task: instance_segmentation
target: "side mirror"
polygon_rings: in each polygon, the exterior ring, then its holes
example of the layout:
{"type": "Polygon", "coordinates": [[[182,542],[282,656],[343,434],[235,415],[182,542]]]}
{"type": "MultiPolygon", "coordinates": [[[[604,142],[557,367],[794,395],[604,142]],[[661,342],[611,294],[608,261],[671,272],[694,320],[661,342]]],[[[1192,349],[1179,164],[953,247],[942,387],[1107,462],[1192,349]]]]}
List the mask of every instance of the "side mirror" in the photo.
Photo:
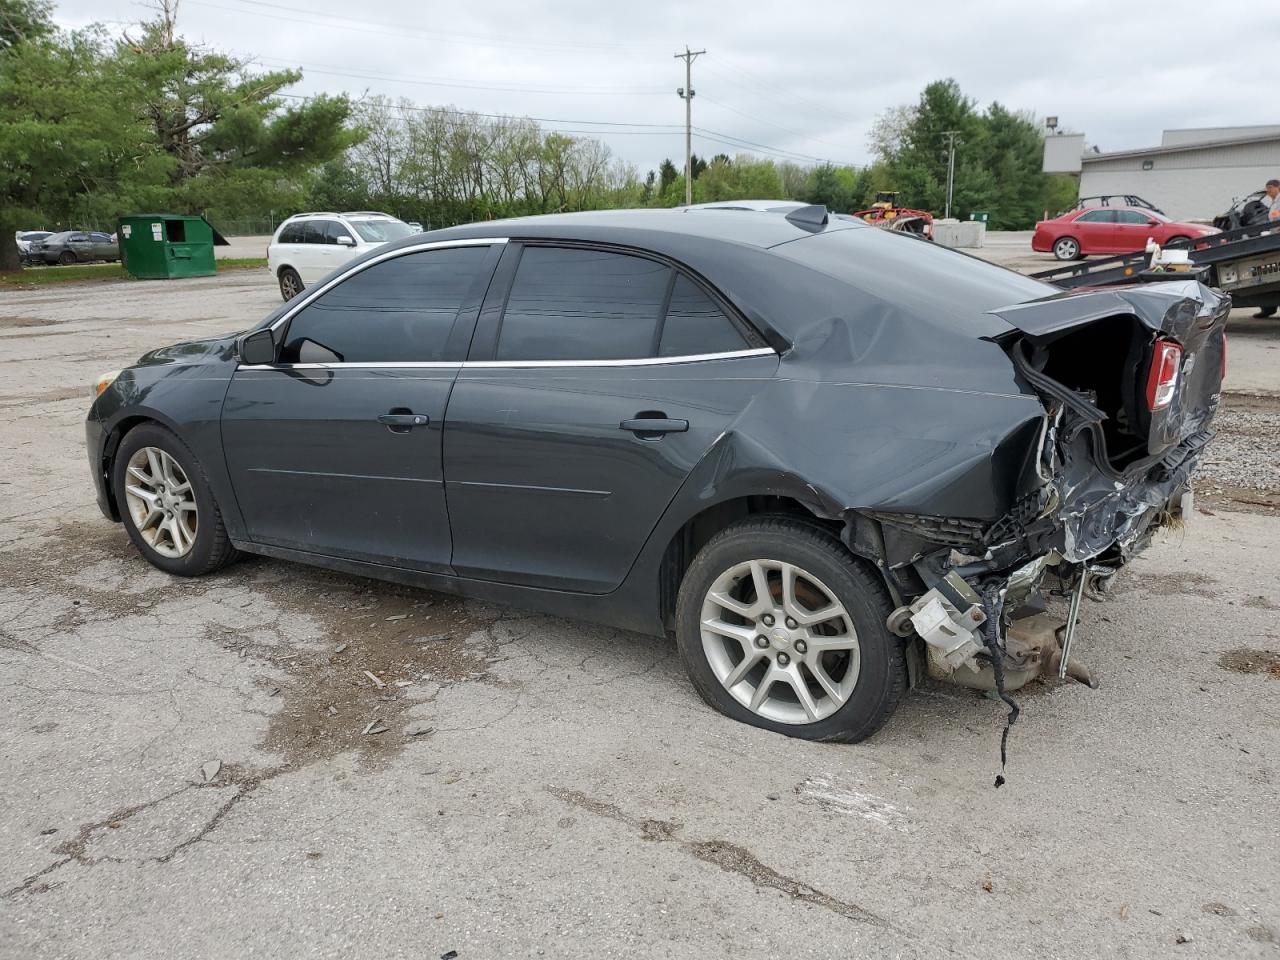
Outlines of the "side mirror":
{"type": "Polygon", "coordinates": [[[262,365],[275,363],[276,357],[276,347],[271,329],[263,328],[246,334],[240,338],[237,344],[237,353],[241,363],[248,365],[262,365]]]}
{"type": "Polygon", "coordinates": [[[344,235],[336,237],[336,244],[344,246],[354,246],[356,242],[349,236],[344,235]]]}
{"type": "Polygon", "coordinates": [[[1147,226],[1159,226],[1161,221],[1152,218],[1147,219],[1147,226]]]}

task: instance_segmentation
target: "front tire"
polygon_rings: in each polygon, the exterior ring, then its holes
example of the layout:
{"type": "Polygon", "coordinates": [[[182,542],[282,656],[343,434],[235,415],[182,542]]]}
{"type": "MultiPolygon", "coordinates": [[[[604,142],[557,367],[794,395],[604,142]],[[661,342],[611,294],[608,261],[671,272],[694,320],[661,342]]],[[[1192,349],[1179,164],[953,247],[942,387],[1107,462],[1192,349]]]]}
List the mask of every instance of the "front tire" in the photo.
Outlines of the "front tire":
{"type": "Polygon", "coordinates": [[[287,302],[302,293],[304,286],[299,274],[292,267],[284,267],[279,273],[278,278],[282,299],[287,302]]]}
{"type": "Polygon", "coordinates": [[[805,520],[775,517],[742,521],[714,536],[696,556],[681,584],[675,612],[678,650],[695,687],[709,704],[733,719],[786,735],[810,740],[858,742],[872,735],[887,721],[907,687],[903,643],[886,629],[890,603],[882,582],[827,529],[805,520]]]}
{"type": "Polygon", "coordinates": [[[192,577],[211,573],[233,560],[238,553],[231,545],[207,477],[193,454],[173,432],[158,424],[150,423],[138,426],[125,435],[117,451],[112,470],[113,489],[127,533],[143,557],[154,566],[170,574],[192,577]]]}
{"type": "Polygon", "coordinates": [[[1053,252],[1056,258],[1061,261],[1069,261],[1080,259],[1082,255],[1081,247],[1078,241],[1070,237],[1064,237],[1057,240],[1053,246],[1053,252]]]}
{"type": "Polygon", "coordinates": [[[61,265],[71,265],[77,263],[77,257],[71,250],[65,250],[58,255],[57,262],[61,265]]]}

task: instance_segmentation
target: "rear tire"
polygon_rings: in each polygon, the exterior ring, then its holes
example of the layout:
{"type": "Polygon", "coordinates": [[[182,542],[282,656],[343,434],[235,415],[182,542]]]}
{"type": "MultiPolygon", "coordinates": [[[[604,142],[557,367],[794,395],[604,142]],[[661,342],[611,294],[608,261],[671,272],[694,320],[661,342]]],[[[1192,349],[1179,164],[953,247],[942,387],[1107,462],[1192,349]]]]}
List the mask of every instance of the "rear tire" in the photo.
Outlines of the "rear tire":
{"type": "Polygon", "coordinates": [[[676,633],[679,652],[695,688],[710,705],[734,720],[807,740],[858,742],[872,735],[887,721],[907,687],[903,642],[889,633],[885,622],[892,608],[883,583],[826,528],[796,518],[771,517],[745,520],[717,534],[699,552],[681,582],[676,608],[676,633]]]}
{"type": "Polygon", "coordinates": [[[1079,242],[1072,237],[1063,237],[1056,240],[1052,247],[1055,258],[1061,261],[1070,261],[1081,259],[1083,255],[1079,242]]]}
{"type": "Polygon", "coordinates": [[[205,472],[191,451],[173,432],[156,423],[146,423],[129,431],[119,445],[112,467],[112,485],[126,532],[144,558],[157,568],[174,575],[192,577],[212,573],[235,559],[238,554],[231,544],[205,472]]]}
{"type": "Polygon", "coordinates": [[[278,278],[282,299],[287,302],[300,294],[304,288],[300,275],[292,267],[283,267],[279,273],[278,278]]]}

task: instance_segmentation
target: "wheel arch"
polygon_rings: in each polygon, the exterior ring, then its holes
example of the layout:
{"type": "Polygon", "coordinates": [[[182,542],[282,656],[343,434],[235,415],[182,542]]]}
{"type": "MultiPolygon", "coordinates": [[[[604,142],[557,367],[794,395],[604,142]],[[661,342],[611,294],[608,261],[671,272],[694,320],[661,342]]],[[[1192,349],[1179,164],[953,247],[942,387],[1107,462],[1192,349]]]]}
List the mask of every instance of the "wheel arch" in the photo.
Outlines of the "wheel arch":
{"type": "Polygon", "coordinates": [[[98,469],[102,472],[107,503],[114,521],[119,522],[121,518],[120,512],[111,480],[116,454],[126,435],[137,427],[152,423],[163,427],[181,438],[181,432],[177,424],[168,417],[158,411],[148,408],[132,408],[113,417],[104,430],[103,439],[98,469]]]}
{"type": "Polygon", "coordinates": [[[794,496],[770,492],[727,497],[704,507],[686,518],[667,538],[657,569],[657,594],[661,621],[667,631],[673,628],[678,591],[690,564],[705,544],[719,532],[747,518],[769,516],[786,518],[803,522],[833,534],[850,554],[876,571],[894,598],[898,593],[897,585],[886,576],[881,558],[861,549],[865,545],[852,533],[858,527],[851,516],[831,517],[822,515],[812,505],[794,496]]]}

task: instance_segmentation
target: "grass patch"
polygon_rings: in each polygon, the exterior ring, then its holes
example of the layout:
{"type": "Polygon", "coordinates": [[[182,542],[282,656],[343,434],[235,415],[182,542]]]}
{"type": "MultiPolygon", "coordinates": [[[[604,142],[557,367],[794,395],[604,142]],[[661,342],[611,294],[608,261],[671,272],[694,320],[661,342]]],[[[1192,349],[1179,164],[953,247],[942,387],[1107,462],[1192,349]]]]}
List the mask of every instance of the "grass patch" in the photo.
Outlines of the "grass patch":
{"type": "MultiPolygon", "coordinates": [[[[119,263],[98,263],[66,266],[36,267],[26,267],[17,272],[0,273],[0,287],[22,287],[81,281],[132,281],[133,279],[119,263]]],[[[267,266],[267,258],[230,258],[217,260],[217,268],[220,273],[229,270],[262,268],[267,266]]]]}

